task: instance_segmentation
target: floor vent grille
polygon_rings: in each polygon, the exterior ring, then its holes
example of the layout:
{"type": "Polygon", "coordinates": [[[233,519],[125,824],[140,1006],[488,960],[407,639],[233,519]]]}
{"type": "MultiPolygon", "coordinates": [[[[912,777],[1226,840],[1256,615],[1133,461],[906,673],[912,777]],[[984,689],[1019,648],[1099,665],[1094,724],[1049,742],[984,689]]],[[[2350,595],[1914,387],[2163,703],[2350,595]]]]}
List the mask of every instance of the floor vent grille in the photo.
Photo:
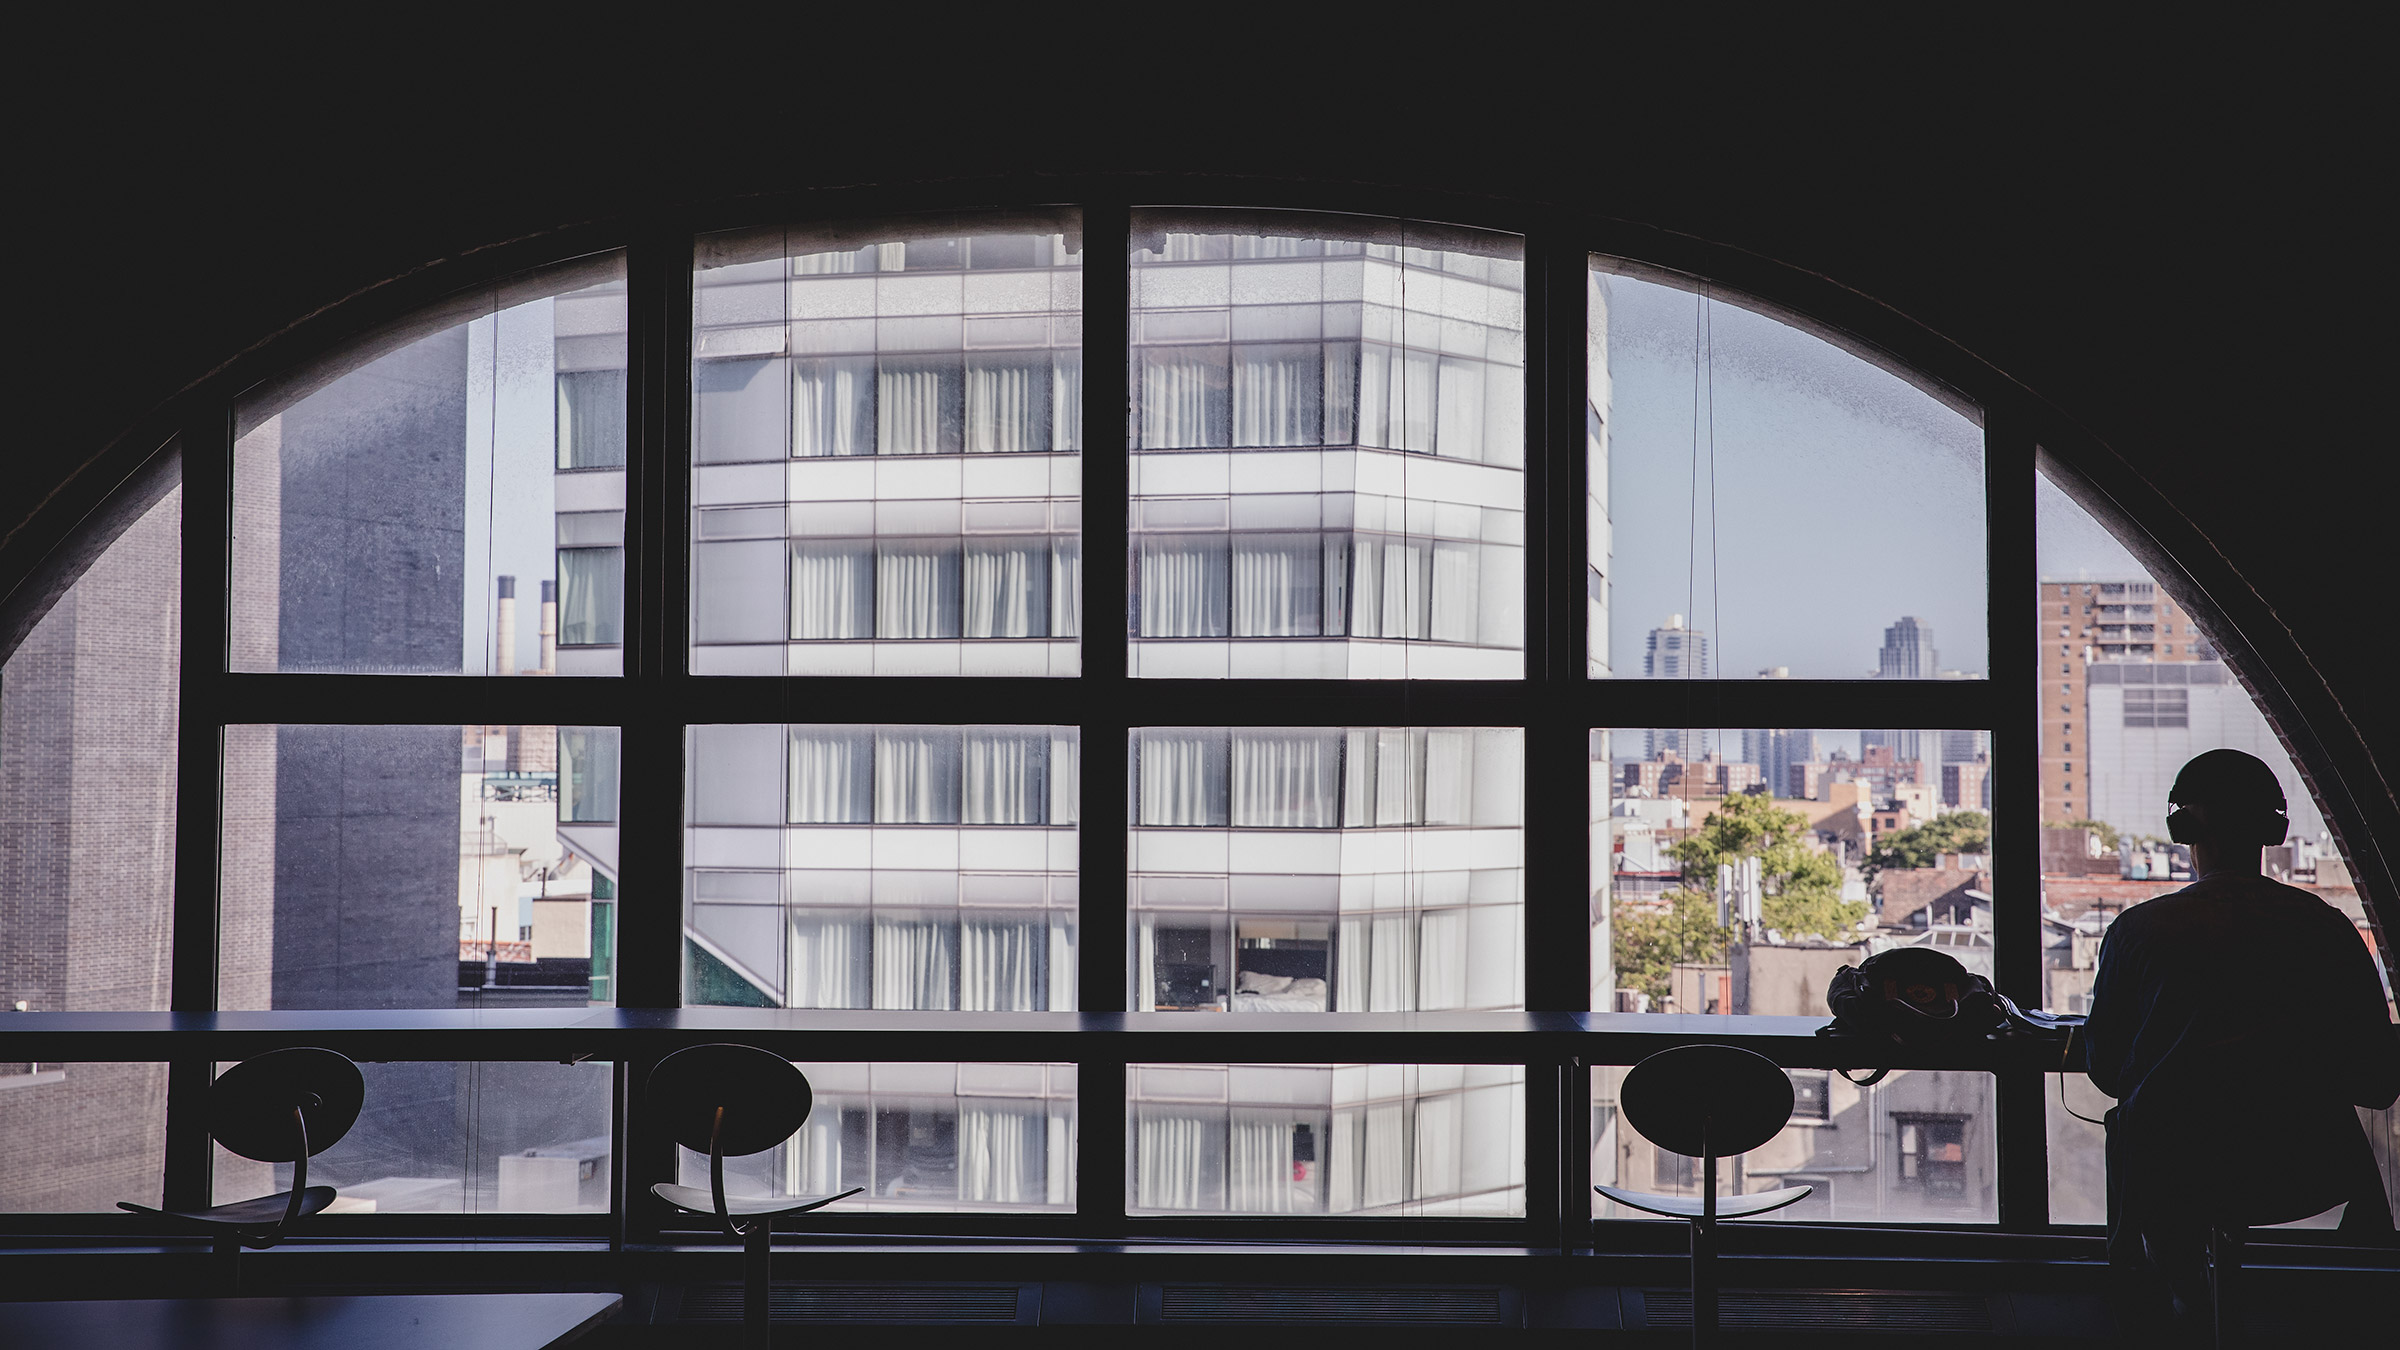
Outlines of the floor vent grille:
{"type": "MultiPolygon", "coordinates": [[[[1828,1332],[1991,1332],[1996,1330],[1987,1298],[1974,1294],[1892,1292],[1728,1291],[1720,1296],[1720,1325],[1726,1329],[1828,1332]]],[[[1644,1320],[1650,1328],[1691,1326],[1692,1302],[1689,1290],[1644,1290],[1644,1320]]]]}
{"type": "MultiPolygon", "coordinates": [[[[778,1284],[769,1289],[769,1313],[772,1320],[847,1322],[937,1322],[1014,1323],[1019,1320],[1020,1290],[1016,1285],[945,1286],[854,1286],[823,1284],[778,1284]]],[[[739,1321],[743,1314],[743,1288],[739,1285],[706,1285],[686,1290],[679,1315],[686,1321],[739,1321]]]]}
{"type": "Polygon", "coordinates": [[[1489,1288],[1421,1288],[1399,1287],[1302,1288],[1255,1286],[1162,1286],[1158,1311],[1162,1322],[1323,1322],[1476,1325],[1498,1325],[1504,1320],[1500,1290],[1489,1288]]]}

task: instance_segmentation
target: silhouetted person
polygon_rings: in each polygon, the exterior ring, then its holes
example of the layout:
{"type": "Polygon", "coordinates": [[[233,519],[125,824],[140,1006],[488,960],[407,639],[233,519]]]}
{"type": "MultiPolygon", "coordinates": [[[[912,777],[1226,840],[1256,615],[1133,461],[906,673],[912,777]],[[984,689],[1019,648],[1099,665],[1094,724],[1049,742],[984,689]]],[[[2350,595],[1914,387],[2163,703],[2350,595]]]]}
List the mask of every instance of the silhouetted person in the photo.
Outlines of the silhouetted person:
{"type": "Polygon", "coordinates": [[[2353,1106],[2384,1107],[2400,1096],[2400,1051],[2372,956],[2350,920],[2318,897],[2261,875],[2261,850],[2286,838],[2285,801],[2271,769],[2250,754],[2217,748],[2187,762],[2171,789],[2170,836],[2191,848],[2195,881],[2184,889],[2127,909],[2105,935],[2084,1035],[2085,1063],[2094,1086],[2119,1101],[2108,1117],[2109,1259],[2131,1317],[2172,1317],[2169,1291],[2187,1328],[2205,1331],[2206,1249],[2211,1222],[2230,1230],[2237,1255],[2241,1228],[2313,1217],[2346,1202],[2341,1231],[2374,1240],[2393,1231],[2381,1179],[2353,1106]]]}

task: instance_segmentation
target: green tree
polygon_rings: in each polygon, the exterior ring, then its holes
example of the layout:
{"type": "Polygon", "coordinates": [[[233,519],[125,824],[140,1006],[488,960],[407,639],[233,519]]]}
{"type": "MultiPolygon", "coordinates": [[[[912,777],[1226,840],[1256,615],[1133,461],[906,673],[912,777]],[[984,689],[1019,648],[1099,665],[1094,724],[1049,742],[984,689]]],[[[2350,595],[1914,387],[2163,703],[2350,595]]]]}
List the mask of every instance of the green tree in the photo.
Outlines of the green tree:
{"type": "Polygon", "coordinates": [[[1981,853],[1989,847],[1989,818],[1981,811],[1958,811],[1940,815],[1919,826],[1886,834],[1863,866],[1870,880],[1886,869],[1914,869],[1934,866],[1941,853],[1981,853]]]}
{"type": "Polygon", "coordinates": [[[2104,850],[2111,852],[2118,851],[2120,844],[2120,835],[2115,827],[2105,822],[2084,818],[2066,821],[2045,822],[2045,828],[2084,829],[2097,834],[2104,850]]]}
{"type": "Polygon", "coordinates": [[[1865,903],[1841,900],[1842,868],[1832,855],[1812,849],[1806,841],[1806,819],[1800,813],[1774,806],[1770,797],[1744,795],[1727,798],[1695,832],[1670,850],[1681,863],[1687,884],[1705,894],[1714,892],[1719,864],[1753,856],[1761,859],[1763,925],[1785,937],[1848,937],[1868,912],[1865,903]]]}
{"type": "Polygon", "coordinates": [[[1722,958],[1732,940],[1733,930],[1716,922],[1713,896],[1687,889],[1675,889],[1662,896],[1666,909],[1620,900],[1613,909],[1612,952],[1619,986],[1648,994],[1653,1004],[1662,1004],[1668,995],[1672,968],[1677,964],[1714,962],[1722,958]]]}

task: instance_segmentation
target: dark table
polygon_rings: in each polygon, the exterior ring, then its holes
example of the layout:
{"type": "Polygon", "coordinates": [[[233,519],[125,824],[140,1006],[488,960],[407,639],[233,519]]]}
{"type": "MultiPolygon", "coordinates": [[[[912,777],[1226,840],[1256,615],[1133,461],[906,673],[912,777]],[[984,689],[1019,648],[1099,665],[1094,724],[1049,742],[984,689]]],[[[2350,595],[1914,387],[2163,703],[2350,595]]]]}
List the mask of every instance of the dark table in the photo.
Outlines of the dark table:
{"type": "Polygon", "coordinates": [[[619,1295],[588,1293],[524,1293],[265,1298],[68,1301],[0,1304],[0,1347],[10,1350],[404,1350],[539,1350],[575,1340],[621,1305],[619,1295]]]}

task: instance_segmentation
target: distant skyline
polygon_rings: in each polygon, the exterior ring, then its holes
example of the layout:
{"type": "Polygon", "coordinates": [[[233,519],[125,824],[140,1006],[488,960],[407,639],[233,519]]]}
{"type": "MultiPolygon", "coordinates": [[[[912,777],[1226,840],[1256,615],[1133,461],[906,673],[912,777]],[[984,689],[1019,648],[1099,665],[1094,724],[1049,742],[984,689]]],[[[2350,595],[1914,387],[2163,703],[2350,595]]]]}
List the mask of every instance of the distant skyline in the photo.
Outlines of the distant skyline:
{"type": "Polygon", "coordinates": [[[1809,334],[1719,300],[1706,301],[1708,361],[1696,362],[1695,327],[1703,302],[1692,292],[1611,276],[1608,333],[1612,394],[1608,512],[1613,532],[1609,658],[1616,675],[1639,677],[1643,641],[1674,612],[1710,636],[1712,665],[1724,678],[1752,678],[1762,667],[1787,666],[1794,678],[1864,678],[1875,670],[1885,628],[1909,614],[1931,627],[1949,669],[1987,671],[1982,432],[1974,423],[1905,381],[1809,334]],[[1713,396],[1715,468],[1709,464],[1713,396]]]}

